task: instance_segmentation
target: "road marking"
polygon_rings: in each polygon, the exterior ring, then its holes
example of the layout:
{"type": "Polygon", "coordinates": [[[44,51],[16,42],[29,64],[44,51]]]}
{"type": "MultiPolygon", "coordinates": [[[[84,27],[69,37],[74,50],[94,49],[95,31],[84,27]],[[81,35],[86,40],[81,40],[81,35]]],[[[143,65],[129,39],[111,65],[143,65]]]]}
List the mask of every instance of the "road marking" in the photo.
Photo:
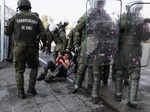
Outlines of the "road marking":
{"type": "Polygon", "coordinates": [[[47,65],[48,63],[41,58],[39,56],[39,60],[45,64],[47,65]]]}

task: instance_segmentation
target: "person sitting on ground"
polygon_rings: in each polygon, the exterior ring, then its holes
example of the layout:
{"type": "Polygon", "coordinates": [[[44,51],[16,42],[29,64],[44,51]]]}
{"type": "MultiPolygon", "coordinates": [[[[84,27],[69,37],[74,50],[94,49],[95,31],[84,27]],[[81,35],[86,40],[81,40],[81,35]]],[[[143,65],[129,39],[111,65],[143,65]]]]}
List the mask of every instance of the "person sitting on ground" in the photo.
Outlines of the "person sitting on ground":
{"type": "Polygon", "coordinates": [[[72,65],[71,60],[71,53],[67,51],[63,54],[65,55],[59,55],[56,59],[56,64],[53,63],[55,62],[49,61],[46,67],[44,67],[44,72],[42,73],[41,74],[37,79],[39,81],[44,80],[44,78],[46,82],[50,82],[51,80],[56,78],[57,77],[66,77],[66,73],[68,68],[72,65]],[[48,75],[47,75],[49,68],[50,70],[50,71],[48,75]]]}

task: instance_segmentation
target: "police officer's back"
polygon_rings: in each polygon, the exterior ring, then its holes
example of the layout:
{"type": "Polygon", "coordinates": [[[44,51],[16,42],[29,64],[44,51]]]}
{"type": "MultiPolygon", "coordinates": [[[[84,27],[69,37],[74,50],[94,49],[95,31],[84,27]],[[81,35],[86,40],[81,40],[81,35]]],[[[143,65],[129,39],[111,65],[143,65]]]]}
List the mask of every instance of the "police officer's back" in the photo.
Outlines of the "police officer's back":
{"type": "Polygon", "coordinates": [[[36,46],[36,42],[37,35],[44,33],[44,28],[39,18],[29,10],[31,10],[31,5],[30,1],[26,0],[19,0],[17,4],[18,6],[19,12],[9,20],[8,25],[5,30],[5,33],[10,36],[13,34],[14,34],[14,63],[16,74],[16,80],[18,92],[18,97],[21,98],[25,98],[24,87],[24,79],[23,75],[25,70],[25,65],[28,64],[31,69],[28,92],[31,95],[36,95],[35,85],[36,81],[37,72],[38,64],[38,59],[36,46]]]}

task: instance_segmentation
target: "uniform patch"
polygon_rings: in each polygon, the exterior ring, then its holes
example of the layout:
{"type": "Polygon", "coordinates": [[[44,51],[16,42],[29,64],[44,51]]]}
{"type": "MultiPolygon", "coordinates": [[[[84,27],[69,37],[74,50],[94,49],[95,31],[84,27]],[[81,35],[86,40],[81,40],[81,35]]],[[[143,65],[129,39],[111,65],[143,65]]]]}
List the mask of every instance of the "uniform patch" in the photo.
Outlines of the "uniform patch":
{"type": "Polygon", "coordinates": [[[25,19],[21,18],[23,19],[17,19],[16,22],[19,23],[28,23],[37,24],[39,22],[32,19],[25,19]]]}

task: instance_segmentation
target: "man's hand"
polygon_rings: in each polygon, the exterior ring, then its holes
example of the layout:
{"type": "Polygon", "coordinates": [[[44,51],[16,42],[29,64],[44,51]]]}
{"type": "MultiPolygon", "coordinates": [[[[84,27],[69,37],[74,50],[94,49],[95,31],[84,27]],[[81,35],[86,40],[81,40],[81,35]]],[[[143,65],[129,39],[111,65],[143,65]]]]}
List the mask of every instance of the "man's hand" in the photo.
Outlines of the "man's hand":
{"type": "Polygon", "coordinates": [[[67,49],[65,50],[69,52],[70,51],[69,48],[65,48],[67,49]]]}
{"type": "Polygon", "coordinates": [[[78,52],[79,51],[79,47],[75,47],[75,52],[78,52]]]}
{"type": "Polygon", "coordinates": [[[64,62],[61,58],[59,61],[60,63],[64,63],[64,62]]]}

